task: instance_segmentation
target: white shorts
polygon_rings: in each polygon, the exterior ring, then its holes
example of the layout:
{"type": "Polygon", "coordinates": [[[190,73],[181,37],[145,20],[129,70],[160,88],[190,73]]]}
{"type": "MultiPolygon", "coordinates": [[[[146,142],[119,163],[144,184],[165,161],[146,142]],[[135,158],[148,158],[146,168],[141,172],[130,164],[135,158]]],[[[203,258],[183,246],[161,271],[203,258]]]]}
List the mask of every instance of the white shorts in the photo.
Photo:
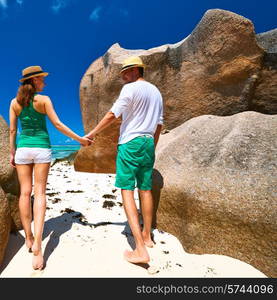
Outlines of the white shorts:
{"type": "Polygon", "coordinates": [[[50,163],[52,159],[52,152],[50,148],[39,148],[25,147],[21,147],[23,148],[19,148],[16,150],[15,159],[15,164],[24,164],[43,163],[50,163]]]}

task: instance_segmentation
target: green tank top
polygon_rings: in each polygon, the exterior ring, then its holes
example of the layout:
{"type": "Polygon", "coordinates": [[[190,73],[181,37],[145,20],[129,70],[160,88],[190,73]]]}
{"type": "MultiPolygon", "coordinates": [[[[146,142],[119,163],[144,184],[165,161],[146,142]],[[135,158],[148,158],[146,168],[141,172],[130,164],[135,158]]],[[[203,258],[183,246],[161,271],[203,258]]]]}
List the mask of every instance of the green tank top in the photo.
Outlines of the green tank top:
{"type": "Polygon", "coordinates": [[[24,147],[32,147],[47,148],[51,148],[50,144],[50,140],[48,132],[46,125],[46,115],[35,110],[33,106],[33,98],[30,102],[29,106],[23,108],[19,116],[22,131],[21,132],[18,139],[17,148],[24,147]]]}

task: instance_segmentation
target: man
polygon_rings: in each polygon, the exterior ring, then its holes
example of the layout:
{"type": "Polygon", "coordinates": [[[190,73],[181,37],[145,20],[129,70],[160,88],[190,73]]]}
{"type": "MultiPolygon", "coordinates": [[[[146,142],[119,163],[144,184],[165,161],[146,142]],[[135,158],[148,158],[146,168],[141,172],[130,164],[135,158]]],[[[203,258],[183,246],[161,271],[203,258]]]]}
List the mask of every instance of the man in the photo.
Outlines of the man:
{"type": "Polygon", "coordinates": [[[112,123],[117,118],[122,116],[122,121],[120,129],[120,135],[118,143],[118,150],[116,162],[116,179],[115,186],[121,189],[124,209],[135,241],[136,248],[132,251],[125,250],[124,255],[125,259],[132,263],[147,263],[150,259],[148,252],[145,246],[152,248],[154,244],[151,238],[151,231],[153,208],[153,200],[151,191],[152,187],[152,174],[155,157],[155,150],[160,134],[163,122],[163,104],[162,97],[156,86],[144,80],[143,75],[145,66],[139,57],[129,57],[124,62],[121,69],[120,74],[125,84],[122,89],[118,98],[110,110],[97,125],[97,126],[84,137],[93,138],[100,132],[112,123]],[[143,221],[143,229],[141,230],[137,209],[134,197],[134,190],[137,186],[140,198],[143,221]]]}

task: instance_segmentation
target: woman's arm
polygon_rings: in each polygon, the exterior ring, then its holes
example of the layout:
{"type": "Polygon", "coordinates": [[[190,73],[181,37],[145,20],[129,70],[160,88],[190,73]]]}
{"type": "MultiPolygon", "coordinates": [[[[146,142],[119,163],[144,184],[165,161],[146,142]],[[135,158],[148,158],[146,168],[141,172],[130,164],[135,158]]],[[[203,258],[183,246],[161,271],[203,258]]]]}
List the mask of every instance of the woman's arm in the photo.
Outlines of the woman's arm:
{"type": "Polygon", "coordinates": [[[10,124],[9,131],[9,135],[10,153],[10,163],[14,168],[15,166],[14,158],[15,156],[16,148],[16,144],[17,126],[17,117],[13,107],[13,100],[10,105],[9,114],[9,120],[10,124]]]}
{"type": "Polygon", "coordinates": [[[77,141],[83,145],[86,146],[91,144],[91,142],[89,139],[82,137],[81,137],[75,133],[69,128],[60,121],[54,109],[52,102],[49,97],[45,97],[44,102],[45,107],[45,111],[50,120],[55,127],[61,132],[67,136],[77,141]]]}

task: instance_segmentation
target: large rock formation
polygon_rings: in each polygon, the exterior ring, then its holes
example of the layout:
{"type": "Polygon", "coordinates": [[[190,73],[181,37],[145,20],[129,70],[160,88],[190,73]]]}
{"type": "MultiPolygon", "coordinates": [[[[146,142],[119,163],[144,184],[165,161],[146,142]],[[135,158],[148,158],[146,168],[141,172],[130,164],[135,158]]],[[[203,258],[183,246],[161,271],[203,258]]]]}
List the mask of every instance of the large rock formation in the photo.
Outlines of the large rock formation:
{"type": "Polygon", "coordinates": [[[9,145],[9,129],[7,124],[1,115],[0,116],[0,167],[1,165],[0,172],[0,183],[3,189],[6,193],[18,194],[19,192],[19,187],[18,183],[15,169],[10,166],[9,162],[10,158],[9,145]]]}
{"type": "Polygon", "coordinates": [[[273,114],[277,114],[277,29],[264,33],[258,34],[257,37],[258,44],[266,51],[263,60],[263,67],[260,72],[256,83],[252,93],[252,98],[250,101],[250,109],[267,113],[273,114]]]}
{"type": "Polygon", "coordinates": [[[22,225],[20,219],[18,204],[19,188],[19,183],[17,177],[16,170],[10,166],[9,161],[9,130],[8,126],[1,115],[0,117],[0,166],[1,164],[0,173],[0,266],[2,261],[2,260],[10,232],[15,231],[22,229],[22,225]]]}
{"type": "Polygon", "coordinates": [[[0,267],[4,257],[5,251],[9,238],[10,231],[11,227],[11,220],[9,203],[6,197],[4,192],[0,185],[0,267]]]}
{"type": "Polygon", "coordinates": [[[153,193],[156,201],[157,217],[156,221],[157,227],[173,234],[180,240],[185,250],[191,253],[202,254],[206,253],[227,255],[245,261],[271,277],[277,277],[277,201],[276,197],[277,151],[277,116],[267,115],[255,112],[242,112],[232,116],[222,117],[207,115],[194,118],[161,137],[157,149],[154,177],[154,188],[153,193]]]}
{"type": "MultiPolygon", "coordinates": [[[[147,50],[129,50],[121,48],[118,44],[113,45],[104,56],[99,58],[91,64],[82,79],[80,86],[80,97],[82,116],[86,133],[93,128],[110,108],[118,96],[122,85],[119,75],[120,68],[123,60],[130,55],[139,55],[147,65],[145,78],[156,85],[160,90],[164,99],[164,106],[165,128],[170,130],[190,119],[197,116],[208,114],[225,116],[248,110],[254,110],[264,113],[277,113],[276,96],[276,85],[270,81],[271,74],[264,66],[264,56],[266,49],[257,43],[253,25],[250,20],[231,12],[217,9],[207,11],[193,32],[185,39],[175,45],[165,45],[147,50]]],[[[81,171],[111,173],[115,171],[115,165],[116,147],[120,122],[120,121],[99,135],[97,142],[92,146],[81,150],[78,154],[74,164],[75,170],[81,171]]],[[[267,37],[260,36],[260,41],[267,37]]]]}

